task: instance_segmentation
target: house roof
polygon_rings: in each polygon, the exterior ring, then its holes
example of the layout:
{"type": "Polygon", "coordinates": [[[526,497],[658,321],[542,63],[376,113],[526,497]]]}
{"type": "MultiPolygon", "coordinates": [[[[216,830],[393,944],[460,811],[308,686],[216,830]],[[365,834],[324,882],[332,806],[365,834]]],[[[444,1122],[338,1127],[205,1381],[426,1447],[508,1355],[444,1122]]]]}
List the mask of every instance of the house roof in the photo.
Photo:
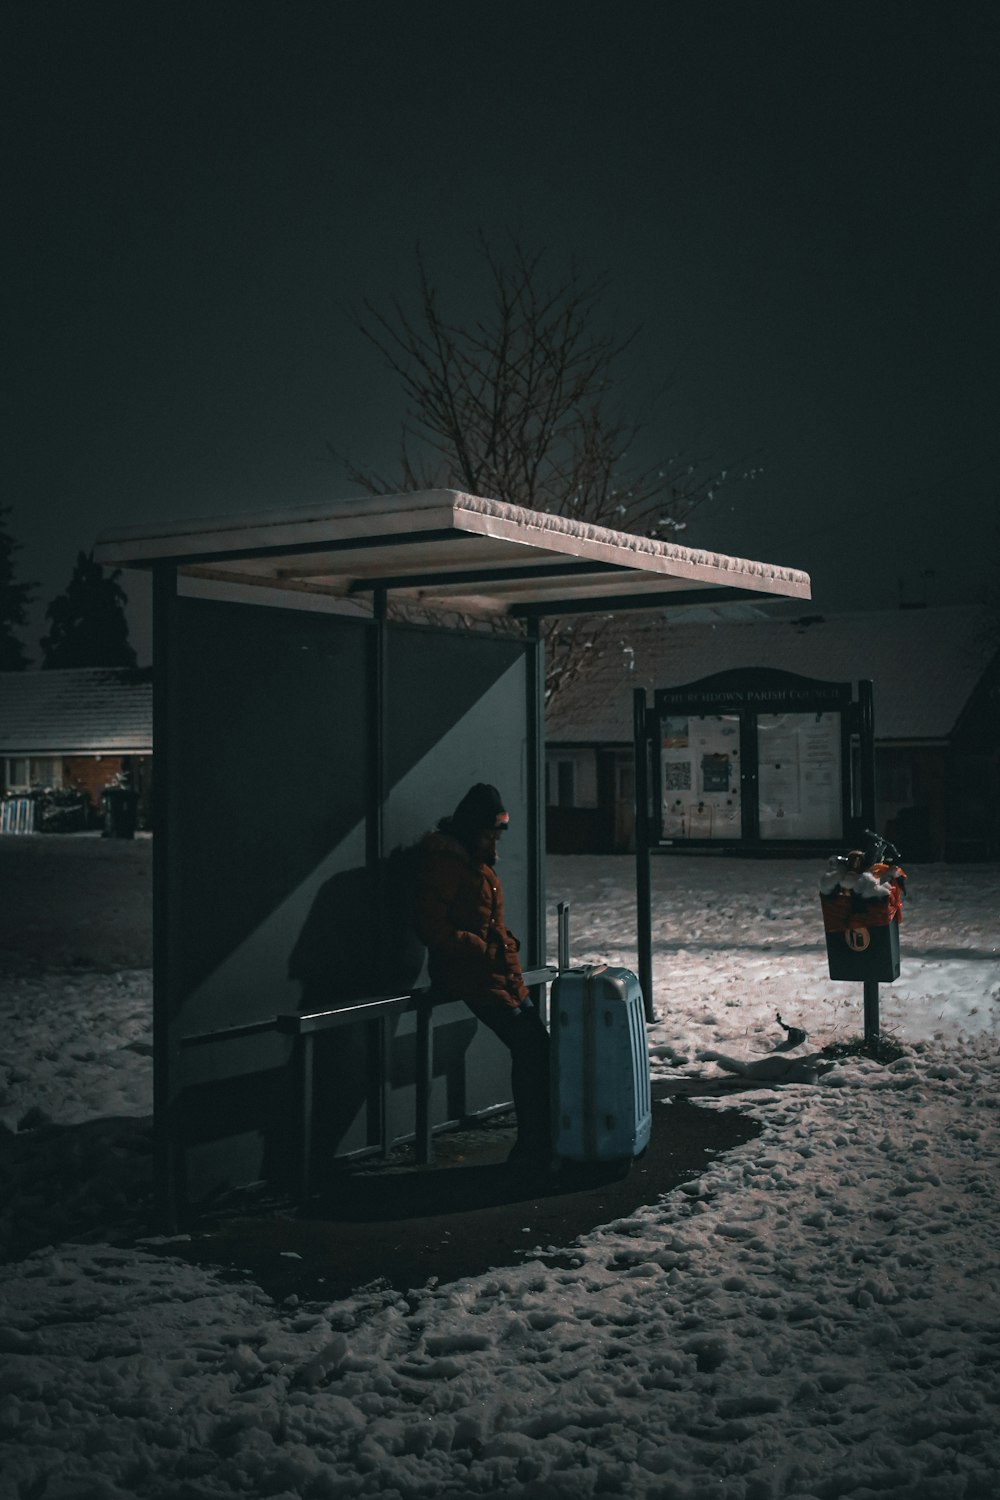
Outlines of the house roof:
{"type": "Polygon", "coordinates": [[[152,682],[149,670],[84,668],[0,673],[0,754],[9,756],[31,754],[149,754],[152,750],[152,682]]]}
{"type": "Polygon", "coordinates": [[[823,617],[706,622],[668,619],[662,614],[614,624],[592,665],[557,693],[547,711],[547,740],[559,743],[632,743],[633,689],[646,688],[650,705],[656,689],[679,687],[722,671],[756,667],[778,669],[826,681],[855,683],[862,678],[873,681],[875,735],[878,741],[942,741],[951,734],[987,664],[973,647],[976,609],[958,606],[914,610],[847,613],[823,617]]]}
{"type": "Polygon", "coordinates": [[[394,598],[430,609],[518,616],[645,607],[650,601],[695,603],[705,598],[760,596],[810,598],[810,578],[800,570],[683,547],[451,490],[434,490],[385,496],[367,496],[320,505],[130,528],[102,535],[94,549],[97,562],[115,566],[150,567],[157,562],[172,562],[184,576],[273,589],[296,590],[341,601],[370,598],[375,590],[390,589],[394,598]]]}

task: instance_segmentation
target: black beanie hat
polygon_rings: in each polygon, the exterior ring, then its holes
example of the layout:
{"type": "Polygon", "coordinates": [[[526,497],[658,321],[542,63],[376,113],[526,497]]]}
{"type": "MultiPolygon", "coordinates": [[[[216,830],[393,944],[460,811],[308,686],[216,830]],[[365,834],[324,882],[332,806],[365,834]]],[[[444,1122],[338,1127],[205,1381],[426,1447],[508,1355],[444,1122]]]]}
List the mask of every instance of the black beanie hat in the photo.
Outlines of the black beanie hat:
{"type": "Polygon", "coordinates": [[[496,787],[488,784],[479,783],[472,786],[459,803],[451,820],[454,830],[466,834],[477,834],[486,830],[500,831],[509,825],[509,816],[504,808],[502,799],[496,787]]]}

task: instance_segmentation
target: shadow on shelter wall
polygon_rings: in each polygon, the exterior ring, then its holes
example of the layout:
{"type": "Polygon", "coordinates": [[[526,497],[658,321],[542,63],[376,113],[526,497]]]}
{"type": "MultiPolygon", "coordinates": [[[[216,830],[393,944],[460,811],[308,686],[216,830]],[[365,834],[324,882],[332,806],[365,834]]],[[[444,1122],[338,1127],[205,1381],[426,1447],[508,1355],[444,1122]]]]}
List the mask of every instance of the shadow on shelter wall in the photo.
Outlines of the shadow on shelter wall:
{"type": "Polygon", "coordinates": [[[304,1012],[323,1011],[359,998],[410,992],[422,977],[427,953],[412,927],[409,889],[415,877],[414,851],[397,848],[386,857],[377,871],[356,867],[336,873],[320,887],[288,960],[288,975],[300,985],[299,1009],[304,1012]]]}
{"type": "Polygon", "coordinates": [[[163,1033],[164,1021],[178,1043],[166,1101],[161,1090],[156,1111],[169,1110],[169,1132],[179,1154],[179,1196],[199,1200],[225,1186],[283,1174],[282,1165],[296,1150],[299,1117],[293,1041],[273,1031],[186,1047],[185,1038],[257,1024],[296,1009],[301,987],[288,976],[288,961],[321,885],[363,863],[371,752],[368,716],[371,631],[366,622],[297,611],[181,596],[175,602],[169,665],[170,724],[157,774],[167,793],[166,872],[161,867],[157,919],[162,920],[166,879],[165,972],[158,972],[154,1003],[163,1033]]]}
{"type": "MultiPolygon", "coordinates": [[[[359,996],[412,987],[417,956],[401,937],[386,872],[366,869],[366,821],[371,788],[371,678],[375,638],[369,621],[181,596],[175,603],[170,659],[171,724],[161,770],[167,790],[167,963],[157,982],[158,1028],[178,1039],[260,1022],[283,1011],[329,1009],[359,996]]],[[[386,839],[407,846],[454,805],[465,786],[485,777],[502,784],[514,809],[523,797],[524,677],[522,646],[518,641],[394,629],[389,634],[386,839]]],[[[169,1136],[181,1154],[184,1189],[195,1201],[222,1187],[283,1173],[294,1148],[300,1100],[291,1039],[268,1031],[253,1036],[182,1048],[156,1103],[169,1112],[169,1136]]],[[[316,1078],[317,1153],[353,1152],[371,1142],[370,1054],[367,1027],[326,1034],[316,1078]]],[[[452,1119],[501,1101],[508,1082],[464,1007],[441,1017],[435,1041],[434,1120],[452,1119]]],[[[389,1126],[396,1136],[413,1131],[414,1016],[399,1018],[390,1059],[394,1099],[389,1126]]],[[[524,855],[509,844],[516,865],[524,855]]]]}
{"type": "MultiPolygon", "coordinates": [[[[407,920],[399,919],[410,907],[408,887],[416,873],[409,851],[396,850],[374,871],[359,866],[336,873],[320,887],[288,961],[288,975],[300,986],[298,1009],[308,1014],[343,1008],[374,997],[408,994],[425,974],[426,951],[407,920]]],[[[372,1091],[377,1085],[379,1033],[373,1026],[362,1023],[317,1034],[314,1041],[316,1077],[313,1135],[324,1155],[367,1145],[377,1134],[372,1091]]],[[[412,1083],[416,1075],[415,1034],[396,1037],[402,1021],[397,1017],[388,1022],[391,1038],[389,1056],[391,1085],[412,1083]]]]}
{"type": "Polygon", "coordinates": [[[371,752],[366,710],[371,649],[366,622],[294,611],[181,597],[177,602],[177,657],[169,738],[170,998],[189,1030],[243,1022],[276,1009],[275,983],[286,983],[286,961],[321,881],[364,859],[364,823],[371,752]],[[235,972],[234,963],[246,951],[254,960],[235,972]]]}

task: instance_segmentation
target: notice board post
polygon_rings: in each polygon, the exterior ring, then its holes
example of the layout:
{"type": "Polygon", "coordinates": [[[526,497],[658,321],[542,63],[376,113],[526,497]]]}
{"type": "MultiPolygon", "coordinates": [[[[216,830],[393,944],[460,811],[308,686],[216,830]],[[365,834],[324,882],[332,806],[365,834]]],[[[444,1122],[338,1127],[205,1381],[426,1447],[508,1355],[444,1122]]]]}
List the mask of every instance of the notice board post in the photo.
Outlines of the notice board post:
{"type": "Polygon", "coordinates": [[[634,787],[635,805],[636,906],[637,914],[637,953],[638,973],[647,1023],[655,1019],[652,992],[651,891],[651,872],[649,822],[649,762],[650,742],[647,724],[647,705],[645,689],[636,689],[633,696],[633,710],[635,765],[634,787]]]}

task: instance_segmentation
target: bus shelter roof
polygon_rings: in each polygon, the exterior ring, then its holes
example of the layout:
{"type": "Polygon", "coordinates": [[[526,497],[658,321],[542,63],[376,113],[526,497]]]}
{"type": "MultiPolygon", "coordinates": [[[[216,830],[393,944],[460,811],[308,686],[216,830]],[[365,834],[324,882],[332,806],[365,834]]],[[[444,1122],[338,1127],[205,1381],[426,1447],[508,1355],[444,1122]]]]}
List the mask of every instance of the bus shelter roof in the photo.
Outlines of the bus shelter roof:
{"type": "Polygon", "coordinates": [[[425,609],[529,617],[555,614],[604,612],[749,598],[810,598],[810,576],[796,569],[683,546],[451,490],[437,489],[396,495],[367,496],[300,507],[130,527],[103,534],[95,547],[95,560],[105,565],[146,568],[168,563],[188,577],[330,597],[334,600],[360,602],[382,591],[425,609]]]}

